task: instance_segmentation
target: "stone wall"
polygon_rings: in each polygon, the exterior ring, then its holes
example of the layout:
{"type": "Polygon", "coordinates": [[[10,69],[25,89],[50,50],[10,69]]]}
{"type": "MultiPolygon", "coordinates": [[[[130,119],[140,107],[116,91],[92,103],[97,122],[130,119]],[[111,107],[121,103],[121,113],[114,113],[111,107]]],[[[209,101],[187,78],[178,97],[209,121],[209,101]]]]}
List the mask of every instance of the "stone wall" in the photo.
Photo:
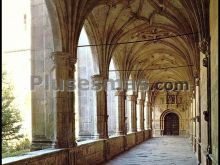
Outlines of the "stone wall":
{"type": "MultiPolygon", "coordinates": [[[[218,164],[218,139],[218,106],[218,75],[217,71],[218,65],[218,37],[217,39],[218,33],[218,24],[217,20],[218,16],[218,1],[212,0],[210,2],[210,33],[211,39],[210,44],[210,48],[211,70],[211,120],[211,124],[212,130],[211,128],[212,140],[212,164],[214,165],[218,164]]],[[[200,53],[200,98],[201,106],[200,104],[201,110],[200,108],[201,118],[201,144],[200,142],[201,148],[201,164],[204,165],[206,164],[206,160],[208,143],[208,134],[207,121],[204,120],[204,116],[202,112],[207,111],[207,96],[209,97],[207,94],[207,68],[203,66],[203,61],[202,61],[205,56],[203,53],[200,53]]],[[[197,156],[198,154],[198,149],[196,152],[197,156]]]]}
{"type": "Polygon", "coordinates": [[[106,149],[105,145],[106,145],[104,140],[99,140],[91,143],[83,144],[79,146],[75,149],[70,149],[70,153],[72,151],[71,157],[74,159],[71,159],[69,164],[74,164],[74,163],[78,165],[88,165],[93,163],[94,164],[98,164],[104,161],[105,159],[105,153],[106,149]],[[75,157],[75,162],[74,160],[75,157]]]}
{"type": "Polygon", "coordinates": [[[134,140],[138,139],[138,144],[150,138],[150,130],[146,130],[143,132],[133,133],[123,136],[118,136],[107,139],[94,140],[90,140],[82,142],[79,142],[77,147],[73,148],[65,149],[49,149],[31,152],[26,154],[26,155],[3,159],[3,164],[6,165],[26,165],[24,164],[31,165],[39,165],[37,164],[45,165],[49,164],[58,165],[92,165],[96,164],[97,165],[111,159],[115,156],[135,146],[137,142],[134,140]]]}
{"type": "Polygon", "coordinates": [[[2,164],[13,165],[35,165],[42,164],[40,165],[51,164],[58,165],[67,164],[68,162],[68,151],[66,150],[61,150],[63,149],[56,151],[58,150],[50,150],[46,149],[44,150],[39,151],[35,151],[28,153],[29,154],[23,156],[13,157],[13,159],[7,158],[6,158],[2,160],[2,164]]]}
{"type": "Polygon", "coordinates": [[[108,160],[113,158],[115,156],[123,152],[125,150],[124,146],[125,148],[125,140],[127,139],[123,138],[126,136],[120,136],[118,137],[114,137],[110,138],[106,141],[108,150],[107,149],[107,153],[106,155],[108,160]]]}
{"type": "Polygon", "coordinates": [[[134,146],[135,146],[136,141],[135,143],[136,138],[135,133],[130,133],[132,134],[128,134],[126,137],[127,141],[127,147],[126,145],[127,149],[128,149],[134,146]]]}
{"type": "Polygon", "coordinates": [[[145,130],[144,133],[144,140],[146,140],[150,138],[151,138],[151,130],[145,130]]]}
{"type": "Polygon", "coordinates": [[[144,141],[144,131],[139,131],[141,132],[137,132],[136,135],[136,144],[139,144],[144,141]]]}
{"type": "Polygon", "coordinates": [[[213,161],[213,165],[217,165],[218,163],[218,68],[217,70],[218,66],[218,1],[214,0],[211,0],[210,3],[210,24],[211,44],[211,55],[210,53],[211,59],[211,108],[212,124],[211,122],[212,128],[212,149],[213,161]]]}
{"type": "Polygon", "coordinates": [[[153,137],[157,137],[163,135],[163,128],[164,122],[162,116],[167,112],[176,113],[179,117],[179,135],[184,136],[189,136],[189,119],[190,105],[187,95],[188,91],[185,91],[181,93],[182,100],[183,99],[181,104],[166,104],[166,94],[164,93],[158,94],[158,95],[153,106],[152,105],[153,110],[152,115],[153,120],[152,124],[153,128],[153,137]],[[188,105],[183,105],[186,103],[188,103],[188,105]]]}

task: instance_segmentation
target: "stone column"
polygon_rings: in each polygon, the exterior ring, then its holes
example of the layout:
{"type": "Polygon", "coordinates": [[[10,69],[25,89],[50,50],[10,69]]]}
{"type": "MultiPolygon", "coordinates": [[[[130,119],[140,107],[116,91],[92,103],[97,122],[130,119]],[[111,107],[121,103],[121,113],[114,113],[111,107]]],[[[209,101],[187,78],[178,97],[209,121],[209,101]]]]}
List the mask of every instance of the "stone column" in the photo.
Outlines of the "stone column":
{"type": "Polygon", "coordinates": [[[152,107],[150,102],[148,102],[148,129],[152,130],[152,107]]]}
{"type": "Polygon", "coordinates": [[[201,162],[201,119],[200,110],[200,106],[199,93],[200,95],[199,86],[199,78],[195,78],[195,98],[196,114],[196,141],[197,149],[198,161],[201,162]]]}
{"type": "Polygon", "coordinates": [[[96,107],[97,105],[96,114],[96,127],[97,125],[95,132],[96,132],[94,136],[96,137],[94,138],[104,139],[108,138],[108,123],[107,106],[107,96],[105,88],[104,90],[105,84],[105,76],[99,75],[95,75],[91,77],[93,82],[93,88],[95,89],[96,95],[96,107]]]}
{"type": "Polygon", "coordinates": [[[138,105],[139,111],[139,115],[138,113],[139,116],[139,120],[140,118],[139,123],[140,121],[138,131],[144,131],[144,100],[143,99],[139,99],[137,102],[137,103],[139,106],[138,105]]]}
{"type": "Polygon", "coordinates": [[[129,105],[127,106],[131,106],[127,109],[129,110],[128,114],[129,112],[129,118],[130,118],[129,122],[130,120],[129,127],[129,132],[137,132],[137,118],[136,109],[137,99],[137,95],[133,94],[134,95],[128,95],[128,99],[129,105]]]}
{"type": "Polygon", "coordinates": [[[144,103],[144,129],[147,130],[148,130],[149,120],[149,116],[148,107],[148,103],[146,100],[144,103]]]}
{"type": "Polygon", "coordinates": [[[193,102],[191,101],[193,101],[191,97],[190,108],[190,135],[191,143],[193,143],[193,102]]]}
{"type": "Polygon", "coordinates": [[[116,131],[117,135],[124,135],[126,134],[125,119],[125,91],[121,90],[116,89],[118,90],[116,91],[115,95],[117,98],[118,102],[117,117],[117,122],[116,131]]]}
{"type": "Polygon", "coordinates": [[[56,114],[55,121],[55,140],[54,138],[56,148],[67,148],[72,147],[76,145],[75,140],[75,126],[74,105],[74,91],[72,87],[68,86],[68,82],[73,81],[74,77],[76,59],[72,57],[72,54],[63,52],[53,52],[52,54],[52,58],[54,62],[54,71],[56,87],[58,87],[58,90],[53,89],[54,93],[54,102],[55,116],[56,114]]]}
{"type": "Polygon", "coordinates": [[[195,95],[193,93],[193,100],[192,105],[193,117],[192,115],[193,119],[193,144],[194,152],[196,152],[196,106],[195,108],[196,103],[195,99],[195,95]]]}

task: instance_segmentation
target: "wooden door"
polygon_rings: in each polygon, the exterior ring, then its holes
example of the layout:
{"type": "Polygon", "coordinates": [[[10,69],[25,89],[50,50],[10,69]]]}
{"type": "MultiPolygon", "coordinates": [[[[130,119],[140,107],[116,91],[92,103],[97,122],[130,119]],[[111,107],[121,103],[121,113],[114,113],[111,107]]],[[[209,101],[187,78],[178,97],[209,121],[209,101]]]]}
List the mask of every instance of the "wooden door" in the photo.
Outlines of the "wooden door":
{"type": "Polygon", "coordinates": [[[165,116],[164,123],[164,135],[179,135],[179,119],[178,115],[177,115],[174,113],[169,113],[165,116]]]}

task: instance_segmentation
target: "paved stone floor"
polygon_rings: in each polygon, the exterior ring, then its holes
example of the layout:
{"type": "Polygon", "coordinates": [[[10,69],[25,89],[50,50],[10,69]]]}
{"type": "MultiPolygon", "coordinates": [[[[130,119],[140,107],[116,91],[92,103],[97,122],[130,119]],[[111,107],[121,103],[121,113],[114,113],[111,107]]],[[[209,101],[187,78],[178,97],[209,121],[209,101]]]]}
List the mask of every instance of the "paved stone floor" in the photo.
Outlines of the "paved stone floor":
{"type": "Polygon", "coordinates": [[[108,162],[104,164],[107,165],[196,165],[197,163],[196,158],[192,150],[191,144],[189,143],[189,139],[187,138],[175,136],[164,136],[162,137],[156,137],[142,143],[126,152],[121,154],[108,162]]]}

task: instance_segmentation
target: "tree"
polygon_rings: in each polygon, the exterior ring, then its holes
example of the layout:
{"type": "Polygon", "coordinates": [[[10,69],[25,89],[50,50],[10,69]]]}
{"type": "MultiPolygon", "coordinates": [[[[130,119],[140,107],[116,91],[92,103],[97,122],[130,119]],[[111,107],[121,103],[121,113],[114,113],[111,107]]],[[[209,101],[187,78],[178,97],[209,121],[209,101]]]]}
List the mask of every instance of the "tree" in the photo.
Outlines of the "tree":
{"type": "Polygon", "coordinates": [[[18,140],[24,136],[19,133],[19,132],[21,128],[21,118],[19,110],[16,107],[14,103],[15,96],[14,98],[13,93],[13,86],[7,81],[6,77],[6,73],[5,70],[2,74],[2,145],[3,151],[5,147],[7,147],[8,142],[12,140],[18,140]]]}

